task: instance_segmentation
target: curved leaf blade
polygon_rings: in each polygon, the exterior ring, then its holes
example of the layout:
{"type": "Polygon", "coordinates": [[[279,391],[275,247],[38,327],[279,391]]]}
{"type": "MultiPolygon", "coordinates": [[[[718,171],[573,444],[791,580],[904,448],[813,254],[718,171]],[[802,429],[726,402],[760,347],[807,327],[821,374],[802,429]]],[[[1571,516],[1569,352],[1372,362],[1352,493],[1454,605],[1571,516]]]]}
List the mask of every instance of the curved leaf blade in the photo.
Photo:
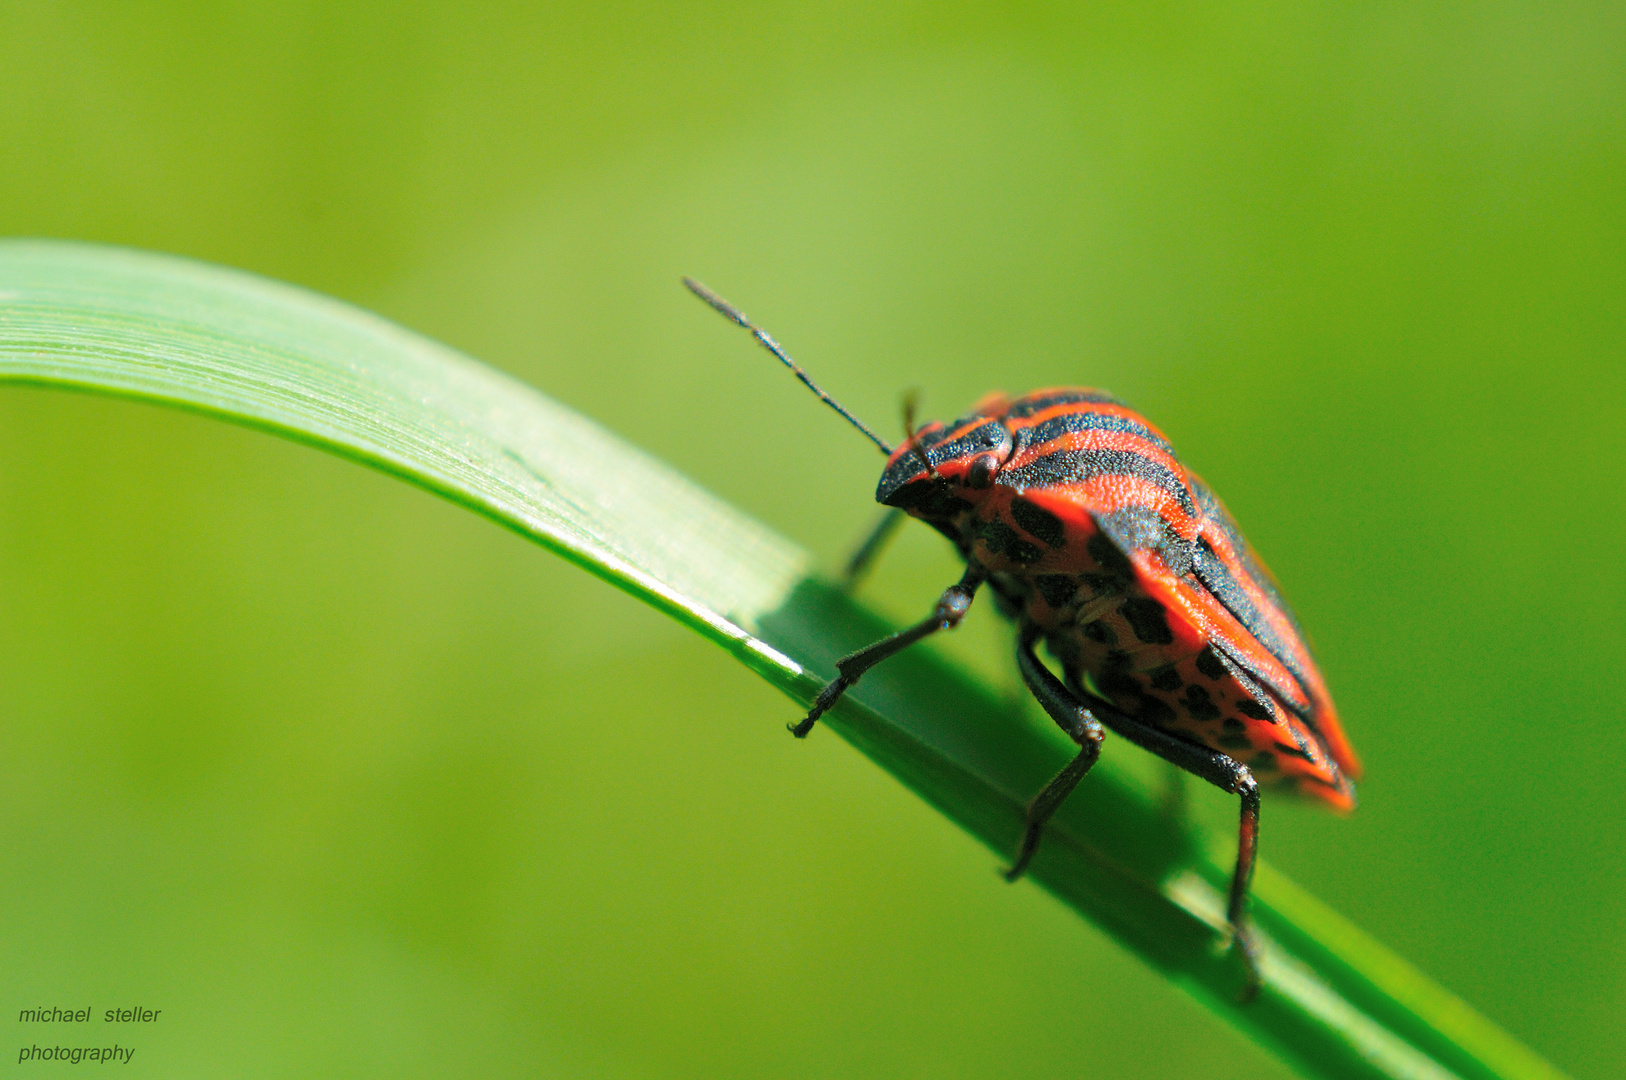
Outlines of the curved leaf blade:
{"type": "MultiPolygon", "coordinates": [[[[526,386],[446,348],[355,308],[287,285],[195,262],[111,248],[43,241],[0,242],[0,381],[74,389],[163,403],[278,434],[383,470],[487,516],[667,612],[720,644],[798,701],[810,701],[834,659],[890,629],[843,594],[811,577],[806,554],[648,456],[526,386]]],[[[1240,970],[1222,950],[1224,871],[1198,840],[1172,824],[1146,795],[1108,774],[1090,777],[1056,818],[1030,876],[1217,1011],[1313,1076],[1348,1078],[1551,1078],[1558,1072],[1269,868],[1260,867],[1254,912],[1265,938],[1264,993],[1251,1006],[1237,1004],[1240,970]]],[[[879,668],[828,718],[831,727],[999,854],[1011,852],[1020,833],[1023,802],[1066,760],[1057,739],[928,649],[915,649],[879,668]]]]}

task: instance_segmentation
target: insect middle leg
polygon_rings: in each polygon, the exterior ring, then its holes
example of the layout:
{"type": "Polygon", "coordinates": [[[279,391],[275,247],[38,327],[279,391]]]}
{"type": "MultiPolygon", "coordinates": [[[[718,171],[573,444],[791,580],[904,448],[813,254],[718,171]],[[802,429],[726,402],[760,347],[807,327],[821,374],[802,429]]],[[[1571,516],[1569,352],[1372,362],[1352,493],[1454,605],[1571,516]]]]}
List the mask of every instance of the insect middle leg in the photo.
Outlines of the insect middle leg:
{"type": "Polygon", "coordinates": [[[898,508],[888,508],[853,552],[844,567],[840,584],[844,591],[851,592],[867,574],[876,560],[908,515],[898,508]]]}
{"type": "Polygon", "coordinates": [[[977,589],[986,578],[986,572],[973,562],[967,568],[960,581],[943,592],[930,616],[918,624],[855,652],[837,661],[838,676],[822,689],[806,718],[789,728],[797,738],[804,738],[823,714],[871,667],[935,632],[956,627],[969,609],[977,589]]]}
{"type": "Polygon", "coordinates": [[[1226,915],[1235,942],[1247,967],[1249,980],[1243,1000],[1256,996],[1260,985],[1258,945],[1247,922],[1247,897],[1256,859],[1260,811],[1259,786],[1248,768],[1224,754],[1134,718],[1094,695],[1085,695],[1092,709],[1113,732],[1183,769],[1240,798],[1240,819],[1237,859],[1230,885],[1226,915]]]}
{"type": "Polygon", "coordinates": [[[1077,757],[1057,774],[1027,805],[1025,816],[1027,826],[1014,864],[1002,874],[1008,882],[1021,877],[1036,852],[1046,823],[1098,759],[1104,735],[1101,724],[1061,681],[1040,662],[1033,651],[1038,632],[1025,626],[1018,635],[1017,660],[1024,682],[1049,715],[1081,749],[1077,757]]]}

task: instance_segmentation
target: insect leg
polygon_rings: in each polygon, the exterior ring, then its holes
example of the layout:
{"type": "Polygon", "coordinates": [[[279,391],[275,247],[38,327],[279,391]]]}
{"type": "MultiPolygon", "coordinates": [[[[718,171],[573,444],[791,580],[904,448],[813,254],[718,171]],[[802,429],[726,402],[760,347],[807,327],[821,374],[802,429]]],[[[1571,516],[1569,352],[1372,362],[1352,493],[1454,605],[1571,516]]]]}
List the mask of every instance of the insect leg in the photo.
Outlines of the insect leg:
{"type": "Polygon", "coordinates": [[[1101,724],[1081,702],[1038,659],[1032,649],[1037,633],[1025,626],[1019,636],[1017,653],[1018,665],[1027,686],[1049,715],[1081,748],[1079,755],[1050,781],[1027,806],[1025,831],[1015,862],[1002,875],[1012,883],[1021,877],[1038,848],[1045,824],[1098,759],[1104,735],[1101,724]]]}
{"type": "Polygon", "coordinates": [[[1086,696],[1092,709],[1109,729],[1175,765],[1240,798],[1240,821],[1237,859],[1229,890],[1227,917],[1235,942],[1247,967],[1249,981],[1244,993],[1244,1001],[1256,996],[1260,986],[1258,945],[1247,922],[1247,897],[1256,858],[1260,810],[1259,785],[1248,768],[1228,756],[1131,717],[1094,695],[1086,696]]]}
{"type": "Polygon", "coordinates": [[[823,714],[836,703],[844,692],[874,665],[935,632],[957,626],[969,609],[977,589],[986,577],[986,571],[971,563],[960,581],[943,592],[930,616],[920,623],[855,652],[837,661],[838,676],[822,689],[806,718],[789,728],[797,738],[804,738],[823,714]]]}
{"type": "Polygon", "coordinates": [[[867,574],[880,554],[907,516],[905,512],[896,508],[888,509],[852,554],[844,567],[841,582],[844,591],[851,592],[867,574]]]}

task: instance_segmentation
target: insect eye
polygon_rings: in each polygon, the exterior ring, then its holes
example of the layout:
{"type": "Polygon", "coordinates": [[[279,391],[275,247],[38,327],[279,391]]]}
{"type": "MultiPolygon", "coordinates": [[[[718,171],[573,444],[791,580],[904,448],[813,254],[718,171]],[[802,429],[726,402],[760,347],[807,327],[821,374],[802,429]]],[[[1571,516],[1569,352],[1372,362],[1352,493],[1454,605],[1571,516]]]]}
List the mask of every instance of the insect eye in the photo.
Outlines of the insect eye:
{"type": "Polygon", "coordinates": [[[967,486],[973,489],[985,489],[991,485],[995,474],[999,468],[999,460],[992,454],[981,454],[973,459],[968,469],[967,476],[967,486]]]}

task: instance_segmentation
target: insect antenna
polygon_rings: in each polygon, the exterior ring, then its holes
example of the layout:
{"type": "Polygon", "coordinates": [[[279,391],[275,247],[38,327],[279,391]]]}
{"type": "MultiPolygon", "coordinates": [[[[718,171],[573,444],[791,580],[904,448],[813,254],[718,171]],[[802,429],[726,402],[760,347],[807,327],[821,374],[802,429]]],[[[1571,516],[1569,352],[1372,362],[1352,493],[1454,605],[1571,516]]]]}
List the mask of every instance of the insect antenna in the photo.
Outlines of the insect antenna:
{"type": "Polygon", "coordinates": [[[806,387],[877,445],[889,458],[894,449],[813,382],[803,369],[795,363],[774,338],[753,323],[739,310],[692,278],[684,277],[683,282],[690,290],[724,316],[750,331],[759,343],[785,364],[806,387]]]}

